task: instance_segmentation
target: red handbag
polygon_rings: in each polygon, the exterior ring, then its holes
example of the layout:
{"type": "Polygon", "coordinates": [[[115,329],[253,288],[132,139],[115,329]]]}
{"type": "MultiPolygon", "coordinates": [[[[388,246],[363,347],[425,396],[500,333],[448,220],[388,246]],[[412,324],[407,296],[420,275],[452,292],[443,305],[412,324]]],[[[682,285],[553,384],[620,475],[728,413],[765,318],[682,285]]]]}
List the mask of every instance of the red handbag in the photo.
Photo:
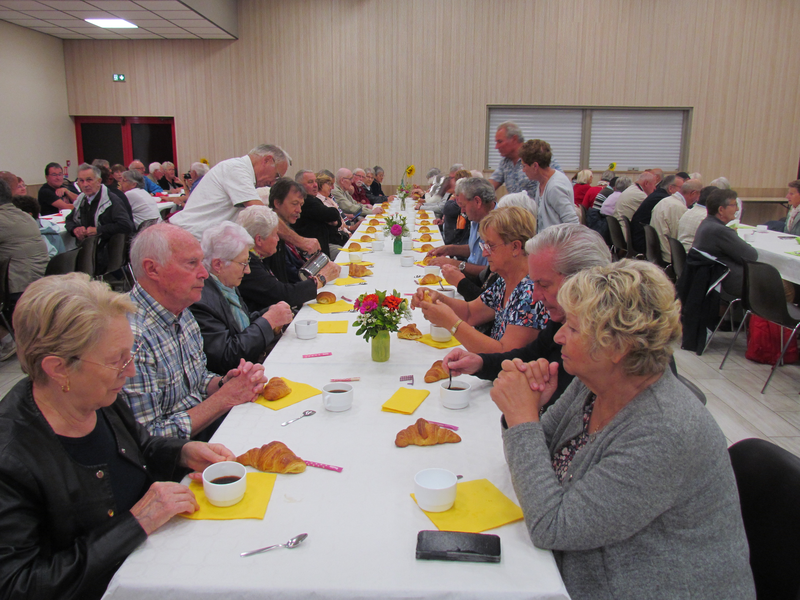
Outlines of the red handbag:
{"type": "MultiPolygon", "coordinates": [[[[782,328],[778,325],[752,314],[749,321],[749,328],[746,354],[746,358],[755,362],[774,365],[779,358],[782,348],[780,331],[783,329],[783,344],[785,344],[792,333],[791,329],[782,328]]],[[[787,364],[797,362],[798,356],[797,335],[792,340],[783,357],[783,362],[787,364]]]]}

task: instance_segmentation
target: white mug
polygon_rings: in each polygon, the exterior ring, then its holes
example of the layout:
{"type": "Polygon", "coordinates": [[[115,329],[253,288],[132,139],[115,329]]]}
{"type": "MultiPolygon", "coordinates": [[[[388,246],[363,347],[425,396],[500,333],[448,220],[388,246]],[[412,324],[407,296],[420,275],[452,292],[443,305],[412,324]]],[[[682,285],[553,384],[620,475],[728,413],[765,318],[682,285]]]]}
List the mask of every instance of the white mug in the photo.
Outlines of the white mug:
{"type": "Polygon", "coordinates": [[[759,232],[764,232],[768,231],[768,229],[767,225],[757,225],[756,227],[756,231],[759,232]]]}
{"type": "Polygon", "coordinates": [[[440,276],[440,272],[441,270],[439,266],[425,266],[424,268],[424,272],[427,276],[427,274],[432,274],[438,277],[440,276]]]}
{"type": "Polygon", "coordinates": [[[416,502],[421,509],[428,512],[444,512],[452,507],[456,499],[457,483],[457,476],[449,470],[436,468],[430,468],[418,472],[414,478],[414,490],[416,502]]]}
{"type": "Polygon", "coordinates": [[[430,333],[431,337],[434,341],[441,342],[450,342],[452,335],[449,329],[443,327],[439,327],[432,324],[430,326],[430,333]]]}
{"type": "Polygon", "coordinates": [[[381,241],[384,240],[385,236],[384,232],[382,231],[377,231],[374,235],[376,239],[377,240],[381,241]]]}
{"type": "Polygon", "coordinates": [[[412,267],[414,264],[414,257],[409,255],[405,255],[401,256],[401,266],[406,267],[412,267]]]}
{"type": "Polygon", "coordinates": [[[322,387],[323,405],[326,410],[336,412],[342,412],[348,410],[352,407],[354,396],[353,387],[345,383],[331,383],[322,387]]]}
{"type": "Polygon", "coordinates": [[[246,491],[246,468],[239,463],[231,461],[225,461],[210,465],[203,472],[202,479],[204,492],[209,502],[214,506],[225,507],[236,505],[243,498],[246,491]],[[233,482],[220,483],[218,478],[236,478],[233,482]]]}
{"type": "Polygon", "coordinates": [[[373,251],[383,251],[384,249],[384,241],[378,240],[372,242],[372,247],[373,251]]]}
{"type": "Polygon", "coordinates": [[[350,262],[353,263],[358,263],[363,261],[362,253],[358,252],[350,252],[349,254],[350,262]]]}
{"type": "Polygon", "coordinates": [[[455,380],[449,381],[443,381],[440,386],[440,398],[442,405],[446,408],[456,410],[466,408],[470,402],[470,384],[465,382],[455,380]]]}
{"type": "Polygon", "coordinates": [[[412,248],[413,242],[411,238],[402,237],[402,249],[405,250],[411,250],[412,248]]]}
{"type": "Polygon", "coordinates": [[[318,331],[318,322],[315,320],[299,320],[295,322],[295,328],[298,339],[307,340],[316,338],[318,331]]]}
{"type": "Polygon", "coordinates": [[[454,298],[455,296],[455,290],[452,288],[445,288],[444,290],[440,289],[437,290],[439,294],[446,296],[450,298],[454,298]]]}

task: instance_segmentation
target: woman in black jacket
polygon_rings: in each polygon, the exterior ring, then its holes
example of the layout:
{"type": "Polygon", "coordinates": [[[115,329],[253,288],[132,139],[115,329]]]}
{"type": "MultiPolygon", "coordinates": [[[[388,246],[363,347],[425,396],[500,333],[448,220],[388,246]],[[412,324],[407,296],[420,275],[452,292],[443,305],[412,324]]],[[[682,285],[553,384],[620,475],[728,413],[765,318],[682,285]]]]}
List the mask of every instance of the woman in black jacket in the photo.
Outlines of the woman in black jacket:
{"type": "Polygon", "coordinates": [[[193,513],[199,506],[188,487],[175,483],[188,469],[200,471],[212,463],[236,458],[225,446],[170,438],[152,437],[135,420],[127,404],[118,395],[127,378],[133,376],[133,337],[126,315],[137,310],[127,297],[110,291],[105,284],[91,281],[84,273],[42,278],[29,286],[15,309],[14,326],[20,363],[28,376],[15,385],[0,403],[0,589],[0,597],[10,599],[100,599],[114,573],[125,558],[153,532],[178,513],[193,513]]]}

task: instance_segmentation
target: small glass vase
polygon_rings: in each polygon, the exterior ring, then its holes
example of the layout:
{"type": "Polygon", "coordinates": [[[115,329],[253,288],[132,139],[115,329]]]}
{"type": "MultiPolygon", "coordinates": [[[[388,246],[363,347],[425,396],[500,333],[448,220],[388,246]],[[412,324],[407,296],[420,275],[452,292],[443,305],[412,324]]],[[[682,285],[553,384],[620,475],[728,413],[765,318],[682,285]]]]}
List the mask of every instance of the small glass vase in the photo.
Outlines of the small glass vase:
{"type": "Polygon", "coordinates": [[[401,210],[404,211],[406,210],[406,196],[404,195],[403,194],[400,198],[401,210]]]}
{"type": "Polygon", "coordinates": [[[390,334],[387,330],[382,330],[377,332],[376,336],[371,339],[371,357],[374,362],[387,362],[390,356],[390,334]]]}
{"type": "Polygon", "coordinates": [[[393,246],[393,250],[394,254],[401,254],[403,249],[403,242],[402,237],[398,236],[394,238],[393,246]]]}

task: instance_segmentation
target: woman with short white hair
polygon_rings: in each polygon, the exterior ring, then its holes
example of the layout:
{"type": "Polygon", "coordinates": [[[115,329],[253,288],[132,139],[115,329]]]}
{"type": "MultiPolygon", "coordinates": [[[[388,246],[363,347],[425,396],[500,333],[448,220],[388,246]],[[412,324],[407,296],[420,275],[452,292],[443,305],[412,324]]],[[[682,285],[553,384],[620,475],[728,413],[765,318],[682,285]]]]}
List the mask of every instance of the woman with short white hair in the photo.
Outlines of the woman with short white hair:
{"type": "Polygon", "coordinates": [[[145,188],[144,177],[137,171],[129,170],[122,173],[122,178],[119,185],[120,189],[125,195],[131,207],[135,227],[138,229],[143,222],[152,220],[161,221],[160,215],[155,198],[146,192],[145,188]]]}
{"type": "Polygon", "coordinates": [[[245,273],[249,271],[248,253],[254,241],[244,228],[229,221],[224,221],[204,231],[201,243],[204,256],[204,264],[210,275],[205,283],[200,301],[192,305],[190,309],[200,328],[203,339],[208,369],[217,373],[225,373],[238,366],[241,358],[253,363],[262,362],[283,326],[291,322],[293,316],[288,304],[280,302],[266,310],[250,313],[247,305],[237,289],[245,273]]]}
{"type": "Polygon", "coordinates": [[[249,256],[249,266],[238,288],[250,308],[262,310],[282,301],[293,307],[298,307],[315,298],[318,290],[330,280],[336,279],[340,272],[340,267],[331,261],[324,266],[318,275],[297,283],[289,283],[279,280],[269,267],[267,259],[276,253],[279,241],[277,229],[279,221],[278,215],[269,207],[261,205],[254,205],[246,208],[237,215],[237,221],[253,239],[249,256]]]}

